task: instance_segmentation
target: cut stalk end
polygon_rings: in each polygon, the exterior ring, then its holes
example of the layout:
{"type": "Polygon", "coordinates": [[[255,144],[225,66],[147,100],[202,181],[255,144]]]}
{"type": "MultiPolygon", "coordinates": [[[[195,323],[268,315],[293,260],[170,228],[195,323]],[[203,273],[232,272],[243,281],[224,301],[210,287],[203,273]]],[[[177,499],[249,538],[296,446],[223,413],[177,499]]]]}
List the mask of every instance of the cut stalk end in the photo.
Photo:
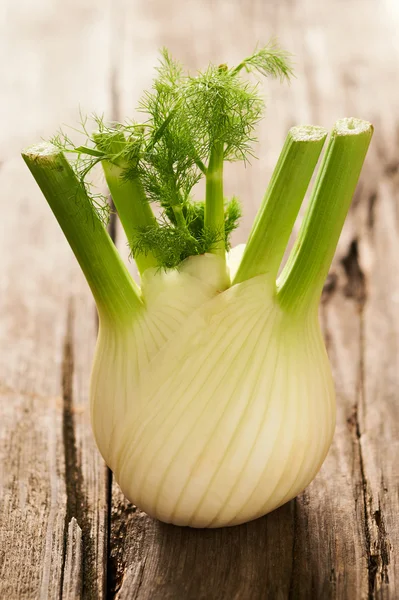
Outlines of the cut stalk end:
{"type": "Polygon", "coordinates": [[[328,132],[324,127],[312,125],[298,125],[300,126],[295,126],[290,129],[288,134],[294,142],[316,142],[325,141],[328,132]]]}
{"type": "Polygon", "coordinates": [[[364,133],[367,135],[372,135],[374,131],[374,127],[370,122],[356,118],[352,117],[349,117],[340,119],[336,122],[334,127],[334,131],[337,136],[348,136],[353,135],[355,136],[364,133]]]}
{"type": "Polygon", "coordinates": [[[53,144],[49,142],[41,142],[43,143],[36,144],[29,147],[22,152],[22,157],[25,159],[26,156],[28,160],[33,160],[51,163],[58,156],[62,155],[62,152],[53,144]]]}

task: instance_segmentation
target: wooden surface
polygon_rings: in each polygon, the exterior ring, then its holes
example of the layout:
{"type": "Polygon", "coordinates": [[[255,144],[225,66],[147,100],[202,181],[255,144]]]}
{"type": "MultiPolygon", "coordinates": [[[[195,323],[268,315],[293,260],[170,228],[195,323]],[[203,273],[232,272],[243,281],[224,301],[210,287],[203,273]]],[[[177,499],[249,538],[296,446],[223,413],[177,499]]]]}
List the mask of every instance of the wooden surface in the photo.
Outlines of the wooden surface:
{"type": "MultiPolygon", "coordinates": [[[[160,0],[71,0],[67,3],[57,0],[3,0],[1,8],[0,178],[2,213],[0,224],[0,396],[0,599],[75,598],[96,599],[338,599],[399,598],[399,44],[399,6],[395,0],[284,0],[176,0],[171,3],[160,0]],[[341,116],[358,116],[375,122],[376,133],[323,296],[321,317],[336,384],[338,408],[336,436],[320,474],[302,495],[265,518],[232,529],[197,531],[159,524],[126,502],[99,457],[90,430],[88,407],[88,380],[96,330],[95,310],[87,286],[53,216],[18,154],[21,148],[53,133],[61,123],[78,121],[78,107],[118,119],[132,114],[140,92],[150,81],[159,46],[164,45],[193,69],[210,61],[232,63],[275,34],[295,56],[297,77],[288,88],[267,82],[268,112],[260,130],[259,159],[248,169],[230,167],[227,193],[239,193],[245,207],[245,218],[235,241],[244,241],[289,126],[309,122],[329,127],[341,116]]],[[[117,243],[126,255],[125,241],[117,228],[117,243]]]]}

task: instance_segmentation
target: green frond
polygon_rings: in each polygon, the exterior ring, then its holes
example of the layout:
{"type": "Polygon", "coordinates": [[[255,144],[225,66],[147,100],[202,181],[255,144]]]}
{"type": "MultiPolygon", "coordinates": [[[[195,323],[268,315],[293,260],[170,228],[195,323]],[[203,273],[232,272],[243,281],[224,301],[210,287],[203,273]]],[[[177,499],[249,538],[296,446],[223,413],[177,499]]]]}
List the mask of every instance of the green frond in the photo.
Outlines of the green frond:
{"type": "MultiPolygon", "coordinates": [[[[225,64],[213,65],[193,75],[187,73],[165,47],[161,50],[159,62],[151,89],[143,93],[138,107],[144,118],[142,123],[132,120],[122,123],[106,121],[103,115],[91,115],[90,119],[81,115],[80,128],[76,130],[84,141],[76,145],[67,133],[60,131],[51,141],[56,147],[76,158],[70,164],[87,193],[94,211],[106,223],[110,212],[107,196],[95,192],[90,183],[90,172],[100,163],[108,166],[106,181],[110,186],[110,181],[123,187],[118,211],[128,236],[133,256],[152,254],[160,267],[175,268],[188,256],[209,252],[224,254],[229,249],[231,234],[237,226],[242,209],[236,198],[226,201],[223,194],[223,161],[247,161],[254,156],[255,129],[263,115],[264,106],[259,83],[250,82],[243,74],[252,72],[287,80],[292,74],[290,56],[273,41],[246,58],[234,69],[225,64]],[[153,220],[150,225],[138,227],[135,217],[143,212],[139,201],[156,203],[161,209],[161,215],[156,221],[151,211],[153,220]],[[192,202],[192,190],[202,178],[206,179],[206,202],[192,202]],[[96,131],[90,131],[90,121],[94,123],[96,131]],[[123,220],[121,214],[123,200],[123,220]]],[[[114,197],[120,189],[113,187],[114,197]]]]}
{"type": "Polygon", "coordinates": [[[183,75],[183,67],[180,62],[176,60],[170,55],[169,51],[165,46],[160,51],[161,56],[159,65],[156,69],[158,73],[158,77],[156,81],[156,85],[159,86],[165,85],[174,88],[178,84],[179,84],[183,75]]]}
{"type": "Polygon", "coordinates": [[[230,239],[233,231],[239,227],[239,221],[242,216],[242,208],[240,203],[237,197],[233,196],[231,200],[225,203],[225,222],[224,226],[225,240],[225,245],[227,252],[231,247],[231,243],[230,239]]]}
{"type": "Polygon", "coordinates": [[[258,87],[234,75],[230,71],[220,67],[210,66],[206,71],[188,79],[184,91],[184,110],[188,118],[197,151],[202,160],[207,161],[213,147],[219,143],[223,143],[225,160],[236,160],[247,154],[248,146],[255,140],[254,129],[263,115],[264,103],[259,93],[258,87]]]}
{"type": "Polygon", "coordinates": [[[173,211],[170,207],[166,207],[164,215],[159,222],[159,227],[149,227],[137,229],[133,240],[129,241],[133,258],[136,253],[146,254],[151,251],[156,256],[159,266],[163,268],[177,268],[182,261],[190,256],[202,254],[210,251],[213,245],[219,241],[224,235],[226,248],[230,249],[230,237],[232,232],[238,225],[238,221],[241,216],[241,206],[234,196],[230,201],[225,201],[225,225],[224,232],[212,230],[204,226],[204,202],[189,201],[185,203],[182,210],[188,227],[188,232],[178,227],[173,211]]]}
{"type": "Polygon", "coordinates": [[[130,244],[133,257],[138,253],[146,255],[148,252],[152,252],[157,260],[159,267],[166,268],[176,268],[182,260],[191,255],[199,253],[192,239],[185,230],[171,225],[165,221],[158,226],[142,228],[136,230],[135,238],[130,244]]]}
{"type": "Polygon", "coordinates": [[[291,62],[291,55],[279,47],[276,40],[272,39],[265,47],[258,49],[256,48],[253,54],[245,59],[236,67],[232,69],[232,73],[236,75],[244,68],[247,72],[256,71],[265,77],[270,76],[284,80],[289,80],[293,73],[291,62]]]}
{"type": "MultiPolygon", "coordinates": [[[[183,99],[182,92],[185,76],[181,65],[171,57],[167,50],[163,49],[161,53],[160,63],[157,69],[157,76],[154,81],[151,90],[146,92],[140,102],[139,109],[147,114],[145,141],[137,167],[142,184],[147,196],[150,201],[157,202],[164,208],[171,207],[177,214],[181,214],[180,207],[184,205],[194,185],[198,182],[202,175],[198,164],[204,167],[193,143],[192,130],[187,117],[183,110],[183,99]]],[[[179,224],[186,228],[184,221],[179,224]]],[[[125,174],[129,177],[129,171],[125,174]]]]}

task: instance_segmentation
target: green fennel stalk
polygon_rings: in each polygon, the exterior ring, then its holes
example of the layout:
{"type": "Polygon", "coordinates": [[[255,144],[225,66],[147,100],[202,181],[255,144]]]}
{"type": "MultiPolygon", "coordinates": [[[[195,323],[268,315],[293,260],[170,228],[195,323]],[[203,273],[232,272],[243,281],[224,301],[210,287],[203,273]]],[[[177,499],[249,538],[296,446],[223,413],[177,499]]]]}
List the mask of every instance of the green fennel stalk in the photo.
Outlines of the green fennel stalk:
{"type": "Polygon", "coordinates": [[[208,250],[223,257],[225,256],[224,229],[225,211],[224,207],[223,184],[223,169],[224,159],[223,144],[219,142],[215,146],[211,151],[209,160],[209,164],[206,173],[206,192],[204,222],[204,227],[211,231],[215,230],[217,237],[215,242],[208,250]]]}
{"type": "Polygon", "coordinates": [[[271,277],[275,279],[291,232],[327,135],[327,131],[320,127],[308,126],[292,128],[288,135],[273,174],[257,217],[250,234],[246,248],[234,280],[234,283],[269,272],[271,277]]]}
{"type": "Polygon", "coordinates": [[[61,227],[86,277],[92,291],[101,318],[119,321],[125,316],[139,311],[142,306],[139,288],[131,278],[114,245],[95,211],[84,188],[77,178],[70,165],[58,148],[50,144],[44,143],[28,148],[23,154],[24,160],[42,191],[61,227]]]}
{"type": "MultiPolygon", "coordinates": [[[[126,142],[123,132],[117,130],[94,133],[93,137],[98,149],[102,149],[105,154],[112,156],[112,160],[103,159],[102,164],[106,181],[121,222],[130,245],[134,246],[137,228],[157,227],[156,220],[145,194],[142,184],[138,175],[129,164],[128,157],[124,156],[126,148],[126,142]],[[130,167],[130,178],[124,177],[124,171],[130,167]]],[[[145,254],[136,251],[134,258],[140,273],[142,273],[148,268],[157,266],[156,258],[150,250],[145,254]]],[[[129,157],[131,163],[138,160],[134,157],[129,157]]]]}
{"type": "Polygon", "coordinates": [[[339,120],[334,127],[314,188],[311,200],[294,247],[278,282],[278,296],[281,306],[297,310],[301,306],[314,302],[318,302],[356,186],[373,133],[372,124],[353,118],[339,120]]]}

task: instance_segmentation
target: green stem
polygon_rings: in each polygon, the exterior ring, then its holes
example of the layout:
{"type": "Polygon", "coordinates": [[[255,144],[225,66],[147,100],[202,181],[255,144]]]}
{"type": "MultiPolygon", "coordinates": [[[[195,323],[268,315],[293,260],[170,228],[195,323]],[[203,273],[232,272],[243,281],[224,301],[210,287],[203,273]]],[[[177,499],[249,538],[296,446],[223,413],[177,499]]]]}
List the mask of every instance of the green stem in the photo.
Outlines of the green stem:
{"type": "Polygon", "coordinates": [[[173,212],[176,222],[177,227],[181,228],[183,230],[188,231],[188,227],[182,211],[182,208],[180,204],[171,204],[173,212]]]}
{"type": "MultiPolygon", "coordinates": [[[[173,201],[171,201],[171,206],[176,222],[177,227],[178,227],[185,231],[189,234],[188,226],[182,210],[182,203],[181,198],[178,191],[174,177],[175,176],[174,171],[173,174],[172,184],[173,188],[173,201]]],[[[173,166],[171,170],[173,171],[173,166]]]]}
{"type": "Polygon", "coordinates": [[[122,321],[126,318],[130,319],[143,306],[139,296],[139,289],[130,276],[113,243],[96,213],[84,188],[77,178],[73,170],[63,154],[54,145],[45,143],[27,149],[22,155],[24,160],[43,193],[62,229],[83,271],[92,291],[101,318],[122,321]]]}
{"type": "Polygon", "coordinates": [[[278,301],[283,308],[292,310],[318,304],[322,290],[357,183],[373,132],[371,123],[352,118],[339,120],[334,127],[316,182],[309,205],[296,242],[290,256],[278,282],[278,301]]]}
{"type": "Polygon", "coordinates": [[[195,163],[201,172],[205,175],[206,175],[207,171],[205,164],[201,161],[201,159],[197,157],[195,160],[195,163]]]}
{"type": "Polygon", "coordinates": [[[292,128],[289,132],[254,224],[241,262],[233,282],[233,284],[267,273],[275,281],[282,258],[298,213],[328,132],[322,127],[303,126],[292,128]]]}
{"type": "Polygon", "coordinates": [[[208,168],[206,174],[206,188],[205,209],[204,222],[205,228],[212,232],[215,232],[217,236],[217,242],[215,242],[210,250],[211,253],[221,256],[223,259],[225,256],[224,223],[225,218],[224,211],[223,180],[223,170],[224,154],[223,143],[218,142],[211,151],[208,168]]]}
{"type": "Polygon", "coordinates": [[[170,205],[172,209],[177,227],[186,233],[188,240],[189,238],[194,247],[196,247],[198,243],[194,236],[190,232],[186,219],[183,212],[183,203],[179,192],[174,181],[174,198],[170,205]]]}
{"type": "MultiPolygon", "coordinates": [[[[138,176],[131,175],[128,180],[124,176],[124,171],[128,168],[128,164],[122,157],[118,157],[125,145],[126,141],[122,132],[106,132],[92,135],[98,149],[107,148],[107,153],[118,156],[114,159],[102,161],[103,169],[108,187],[129,243],[132,247],[138,229],[157,226],[157,222],[145,194],[138,176]]],[[[148,268],[158,266],[158,262],[152,251],[145,253],[135,253],[134,258],[141,275],[148,268]]]]}

